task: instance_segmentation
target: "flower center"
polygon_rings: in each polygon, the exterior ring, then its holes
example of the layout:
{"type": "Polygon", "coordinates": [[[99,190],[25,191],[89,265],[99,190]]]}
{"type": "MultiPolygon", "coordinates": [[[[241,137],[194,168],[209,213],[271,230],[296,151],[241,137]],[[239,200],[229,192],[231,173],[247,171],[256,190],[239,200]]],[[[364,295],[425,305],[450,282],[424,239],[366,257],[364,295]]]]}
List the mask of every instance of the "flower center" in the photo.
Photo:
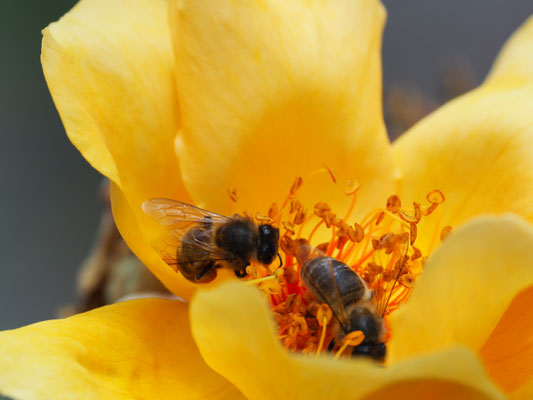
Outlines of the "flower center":
{"type": "MultiPolygon", "coordinates": [[[[279,329],[279,338],[287,350],[318,355],[330,350],[338,356],[350,353],[356,347],[366,345],[370,354],[378,345],[383,347],[391,334],[387,323],[389,315],[408,299],[414,285],[422,272],[427,257],[415,245],[417,237],[418,225],[423,218],[435,212],[444,201],[444,195],[437,189],[427,195],[425,204],[414,202],[410,208],[404,208],[398,195],[391,195],[383,206],[375,209],[358,221],[353,223],[351,216],[355,206],[360,185],[355,181],[348,184],[345,193],[350,204],[347,213],[341,217],[325,202],[320,201],[315,204],[311,214],[298,198],[298,191],[303,183],[303,178],[296,178],[286,199],[280,206],[274,202],[265,216],[259,213],[250,217],[261,223],[271,223],[280,229],[280,251],[283,255],[283,267],[275,263],[268,267],[255,263],[246,268],[248,275],[245,279],[251,284],[256,284],[264,293],[270,304],[279,329]],[[319,282],[313,290],[302,277],[301,271],[307,261],[315,257],[322,257],[341,269],[349,267],[358,277],[349,270],[349,278],[361,281],[360,289],[365,291],[359,296],[350,296],[345,283],[338,281],[340,276],[332,267],[323,266],[322,276],[327,283],[319,282]],[[368,324],[348,323],[341,316],[358,307],[372,314],[379,325],[375,334],[379,339],[369,337],[368,324]],[[354,328],[363,325],[367,331],[354,328]],[[319,299],[322,288],[326,295],[319,299]],[[317,238],[330,238],[323,241],[317,238]]],[[[434,236],[443,238],[452,230],[449,226],[442,228],[436,223],[434,236]]],[[[331,176],[335,179],[330,169],[326,167],[331,176]]]]}

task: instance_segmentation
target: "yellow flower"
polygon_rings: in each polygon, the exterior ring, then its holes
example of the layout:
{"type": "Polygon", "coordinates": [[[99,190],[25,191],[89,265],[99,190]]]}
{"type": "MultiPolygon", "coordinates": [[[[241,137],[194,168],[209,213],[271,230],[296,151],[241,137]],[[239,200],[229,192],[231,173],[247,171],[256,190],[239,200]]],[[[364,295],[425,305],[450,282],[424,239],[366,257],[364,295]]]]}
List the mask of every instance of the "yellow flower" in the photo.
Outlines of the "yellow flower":
{"type": "MultiPolygon", "coordinates": [[[[120,303],[62,320],[48,321],[0,334],[0,392],[18,398],[256,398],[453,398],[530,398],[533,393],[533,290],[533,271],[530,253],[533,243],[533,159],[529,156],[533,138],[533,20],[529,20],[509,41],[484,84],[425,119],[392,146],[387,139],[381,115],[380,43],[385,14],[380,2],[369,0],[294,1],[170,0],[155,0],[82,0],[70,13],[44,31],[42,60],[46,79],[70,139],[94,167],[111,179],[113,211],[119,230],[135,253],[175,293],[188,298],[195,288],[168,267],[150,245],[159,226],[141,211],[141,202],[154,197],[174,198],[222,213],[234,211],[225,190],[232,185],[239,192],[238,210],[264,210],[283,196],[295,176],[308,176],[325,162],[342,182],[357,177],[362,183],[355,212],[358,217],[378,206],[394,191],[410,204],[437,187],[447,195],[446,207],[419,225],[418,247],[430,249],[436,221],[458,228],[433,252],[408,302],[392,315],[387,367],[364,360],[334,360],[330,357],[313,358],[285,352],[275,334],[270,311],[258,290],[239,283],[226,283],[214,289],[199,291],[190,303],[150,299],[120,303]],[[506,215],[473,217],[483,214],[515,213],[506,215]]],[[[346,207],[343,195],[325,174],[308,178],[298,198],[306,205],[325,200],[337,211],[346,207]]]]}

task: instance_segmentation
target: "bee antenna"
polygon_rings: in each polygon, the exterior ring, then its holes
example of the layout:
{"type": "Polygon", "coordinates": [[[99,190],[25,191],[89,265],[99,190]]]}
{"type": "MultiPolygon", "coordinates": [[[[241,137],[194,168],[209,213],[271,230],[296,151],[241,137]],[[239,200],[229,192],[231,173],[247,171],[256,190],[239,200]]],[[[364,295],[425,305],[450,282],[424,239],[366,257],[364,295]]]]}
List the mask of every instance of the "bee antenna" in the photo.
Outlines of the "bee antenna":
{"type": "Polygon", "coordinates": [[[279,252],[278,251],[277,255],[279,259],[280,263],[279,267],[278,268],[282,267],[283,265],[283,261],[281,256],[279,252]]]}

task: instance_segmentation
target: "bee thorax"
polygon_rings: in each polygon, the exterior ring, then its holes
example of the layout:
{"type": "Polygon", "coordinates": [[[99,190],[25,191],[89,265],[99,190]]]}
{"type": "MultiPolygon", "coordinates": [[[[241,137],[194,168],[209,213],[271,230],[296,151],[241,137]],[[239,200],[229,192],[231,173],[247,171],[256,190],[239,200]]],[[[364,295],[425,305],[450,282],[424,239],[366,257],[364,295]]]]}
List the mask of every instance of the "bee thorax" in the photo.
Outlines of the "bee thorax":
{"type": "Polygon", "coordinates": [[[257,241],[257,234],[255,226],[250,220],[243,218],[234,218],[234,219],[218,228],[215,235],[215,242],[217,246],[234,256],[234,260],[230,261],[240,264],[243,262],[247,265],[253,254],[254,248],[257,241]]]}

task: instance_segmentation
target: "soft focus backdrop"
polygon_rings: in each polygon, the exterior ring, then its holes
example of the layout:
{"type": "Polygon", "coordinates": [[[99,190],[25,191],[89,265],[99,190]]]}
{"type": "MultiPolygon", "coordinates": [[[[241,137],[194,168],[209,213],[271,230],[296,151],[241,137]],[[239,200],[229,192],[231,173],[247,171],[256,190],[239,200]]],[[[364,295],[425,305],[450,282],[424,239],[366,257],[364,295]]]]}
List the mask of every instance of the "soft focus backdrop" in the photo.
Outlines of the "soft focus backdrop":
{"type": "MultiPolygon", "coordinates": [[[[78,267],[89,251],[99,220],[100,211],[97,194],[101,180],[68,141],[45,84],[39,60],[41,29],[70,9],[77,2],[66,0],[0,0],[0,146],[0,206],[2,218],[0,225],[0,329],[7,329],[53,317],[59,308],[76,300],[75,279],[78,267]]],[[[396,136],[417,119],[447,99],[481,82],[506,38],[533,12],[533,2],[529,0],[443,0],[439,1],[415,0],[385,0],[388,18],[383,47],[383,65],[387,122],[392,136],[396,136]]]]}

